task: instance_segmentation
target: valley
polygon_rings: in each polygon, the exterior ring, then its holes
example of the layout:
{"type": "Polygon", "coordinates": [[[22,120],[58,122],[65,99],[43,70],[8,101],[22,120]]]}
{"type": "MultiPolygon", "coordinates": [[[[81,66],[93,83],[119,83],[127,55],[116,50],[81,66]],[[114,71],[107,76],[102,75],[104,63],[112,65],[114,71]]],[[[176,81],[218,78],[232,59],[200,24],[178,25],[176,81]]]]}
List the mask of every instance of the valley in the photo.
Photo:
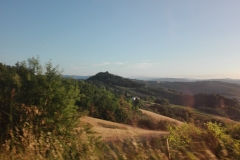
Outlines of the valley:
{"type": "MultiPolygon", "coordinates": [[[[26,159],[26,157],[45,159],[112,159],[116,160],[121,159],[197,159],[204,160],[210,157],[214,159],[238,159],[240,147],[240,105],[237,99],[232,99],[219,94],[209,93],[186,94],[177,87],[180,82],[168,82],[160,83],[149,81],[132,80],[106,72],[101,72],[84,80],[77,80],[70,77],[63,77],[56,69],[51,67],[51,62],[46,64],[47,72],[43,74],[38,59],[32,58],[27,62],[18,63],[14,66],[0,65],[1,83],[1,92],[0,96],[1,108],[0,121],[2,128],[0,128],[2,138],[0,159],[9,159],[9,151],[12,159],[26,159]]],[[[238,84],[227,84],[223,82],[196,82],[198,87],[209,88],[207,85],[223,90],[232,86],[237,91],[238,84]],[[219,84],[229,87],[220,88],[219,84]]],[[[189,82],[192,87],[192,89],[197,88],[194,82],[189,82]]],[[[233,90],[227,90],[237,96],[233,90]]]]}

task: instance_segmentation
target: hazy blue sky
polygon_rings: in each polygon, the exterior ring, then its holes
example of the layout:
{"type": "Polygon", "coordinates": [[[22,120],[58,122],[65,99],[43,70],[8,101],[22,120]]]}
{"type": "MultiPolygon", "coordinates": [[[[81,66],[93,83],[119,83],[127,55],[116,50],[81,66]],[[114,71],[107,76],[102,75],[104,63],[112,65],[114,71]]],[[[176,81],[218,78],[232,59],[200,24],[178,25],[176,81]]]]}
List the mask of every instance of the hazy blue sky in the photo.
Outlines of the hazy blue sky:
{"type": "Polygon", "coordinates": [[[77,75],[92,75],[102,71],[108,71],[111,73],[126,77],[141,76],[164,77],[214,78],[240,78],[240,0],[201,0],[197,1],[191,0],[96,0],[78,0],[74,1],[52,0],[24,0],[18,1],[0,0],[0,62],[11,65],[31,57],[39,55],[42,63],[51,59],[54,65],[59,64],[64,70],[64,74],[77,75]]]}

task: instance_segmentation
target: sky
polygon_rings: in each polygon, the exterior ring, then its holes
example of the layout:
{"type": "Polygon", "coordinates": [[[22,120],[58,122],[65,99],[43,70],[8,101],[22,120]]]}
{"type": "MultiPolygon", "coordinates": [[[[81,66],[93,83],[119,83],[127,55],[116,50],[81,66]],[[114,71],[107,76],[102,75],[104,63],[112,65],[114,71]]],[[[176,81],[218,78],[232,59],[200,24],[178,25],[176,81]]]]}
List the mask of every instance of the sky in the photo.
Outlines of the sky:
{"type": "Polygon", "coordinates": [[[129,0],[73,0],[69,1],[63,0],[40,0],[42,1],[28,0],[15,1],[7,0],[0,0],[0,62],[9,65],[13,65],[17,62],[21,62],[29,58],[39,56],[43,65],[51,59],[53,65],[58,65],[64,70],[63,74],[87,76],[106,71],[118,75],[125,77],[158,77],[187,78],[199,78],[203,79],[216,78],[227,78],[240,79],[240,0],[203,0],[199,1],[187,0],[129,0]]]}

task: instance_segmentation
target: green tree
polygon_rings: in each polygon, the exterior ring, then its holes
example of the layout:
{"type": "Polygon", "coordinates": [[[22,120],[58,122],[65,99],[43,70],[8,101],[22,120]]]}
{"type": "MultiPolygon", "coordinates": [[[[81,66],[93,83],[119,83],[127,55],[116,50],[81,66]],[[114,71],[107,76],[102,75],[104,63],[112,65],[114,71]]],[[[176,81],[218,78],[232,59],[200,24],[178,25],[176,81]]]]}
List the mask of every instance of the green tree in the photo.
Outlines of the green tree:
{"type": "Polygon", "coordinates": [[[135,98],[137,99],[133,100],[133,110],[138,110],[139,108],[142,104],[140,99],[139,98],[135,98]]]}
{"type": "Polygon", "coordinates": [[[75,106],[75,101],[79,99],[79,89],[77,83],[71,79],[63,79],[59,70],[58,67],[53,67],[51,62],[47,62],[45,66],[41,66],[40,62],[38,58],[31,58],[26,61],[16,63],[16,64],[11,70],[1,67],[1,83],[1,113],[0,115],[2,128],[1,133],[6,135],[9,130],[13,130],[16,128],[21,128],[26,122],[35,127],[36,133],[39,128],[42,131],[50,132],[58,134],[64,134],[69,133],[74,126],[77,118],[77,109],[75,106]]]}
{"type": "Polygon", "coordinates": [[[14,121],[13,117],[15,112],[15,108],[14,107],[15,103],[14,98],[21,85],[19,76],[15,71],[14,69],[8,66],[1,64],[0,65],[0,125],[1,125],[0,129],[0,133],[4,135],[4,133],[5,135],[7,130],[12,130],[14,126],[14,121]]]}

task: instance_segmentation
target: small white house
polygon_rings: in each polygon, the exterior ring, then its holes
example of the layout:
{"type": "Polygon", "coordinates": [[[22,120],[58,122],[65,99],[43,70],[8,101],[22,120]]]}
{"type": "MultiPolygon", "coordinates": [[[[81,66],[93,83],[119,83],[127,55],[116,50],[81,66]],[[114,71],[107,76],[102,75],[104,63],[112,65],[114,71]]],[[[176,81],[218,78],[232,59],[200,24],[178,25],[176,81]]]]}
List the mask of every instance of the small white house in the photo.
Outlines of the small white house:
{"type": "Polygon", "coordinates": [[[132,97],[132,100],[135,101],[136,99],[140,100],[140,98],[138,97],[132,97]]]}

